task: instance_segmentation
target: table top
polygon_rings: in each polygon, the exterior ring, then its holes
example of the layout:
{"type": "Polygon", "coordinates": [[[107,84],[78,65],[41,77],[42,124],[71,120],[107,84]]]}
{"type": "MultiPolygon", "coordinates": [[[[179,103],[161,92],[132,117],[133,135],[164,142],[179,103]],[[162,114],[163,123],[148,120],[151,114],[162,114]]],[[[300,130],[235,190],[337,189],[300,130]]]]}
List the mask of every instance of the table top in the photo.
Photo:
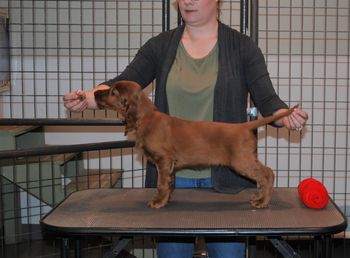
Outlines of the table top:
{"type": "Polygon", "coordinates": [[[166,207],[159,209],[148,208],[147,203],[155,193],[157,189],[91,189],[72,193],[61,203],[42,219],[41,224],[44,230],[60,234],[85,234],[115,234],[127,236],[143,235],[162,236],[166,235],[179,236],[221,236],[225,235],[236,236],[245,236],[262,235],[266,236],[281,235],[310,235],[333,234],[343,231],[347,225],[347,221],[345,217],[332,200],[328,204],[323,210],[308,209],[300,200],[296,188],[275,188],[272,197],[269,208],[263,209],[253,209],[249,202],[249,197],[255,189],[248,189],[236,194],[225,194],[203,189],[175,189],[171,201],[166,207]]]}

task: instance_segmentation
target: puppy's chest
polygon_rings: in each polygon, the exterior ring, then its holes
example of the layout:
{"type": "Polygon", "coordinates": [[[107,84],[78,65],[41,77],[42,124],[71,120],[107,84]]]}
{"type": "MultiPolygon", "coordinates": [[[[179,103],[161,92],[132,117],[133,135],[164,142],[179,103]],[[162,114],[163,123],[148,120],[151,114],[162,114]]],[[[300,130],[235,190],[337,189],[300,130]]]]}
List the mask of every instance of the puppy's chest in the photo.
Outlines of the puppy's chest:
{"type": "Polygon", "coordinates": [[[147,138],[144,131],[139,128],[134,132],[133,141],[134,139],[135,143],[137,148],[144,151],[144,150],[146,147],[146,142],[147,138]]]}
{"type": "Polygon", "coordinates": [[[135,140],[136,148],[143,152],[143,153],[148,160],[152,162],[156,159],[157,148],[154,147],[163,144],[158,140],[160,139],[154,139],[153,134],[149,135],[149,132],[141,131],[137,130],[135,134],[135,140]]]}
{"type": "Polygon", "coordinates": [[[148,161],[152,162],[153,163],[155,162],[154,151],[150,148],[149,147],[146,143],[145,139],[141,137],[140,138],[136,137],[136,142],[135,140],[136,148],[139,150],[144,154],[148,161]]]}

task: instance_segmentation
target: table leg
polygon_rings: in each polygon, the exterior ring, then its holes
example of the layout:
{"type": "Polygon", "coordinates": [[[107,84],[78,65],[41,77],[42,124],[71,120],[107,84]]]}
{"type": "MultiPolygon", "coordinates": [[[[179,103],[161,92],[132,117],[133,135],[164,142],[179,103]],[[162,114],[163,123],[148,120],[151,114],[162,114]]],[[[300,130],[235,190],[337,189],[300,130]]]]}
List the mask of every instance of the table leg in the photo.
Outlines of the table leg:
{"type": "Polygon", "coordinates": [[[247,247],[248,256],[246,257],[251,258],[256,258],[256,237],[248,237],[248,240],[246,246],[247,246],[246,249],[247,247]]]}
{"type": "Polygon", "coordinates": [[[332,256],[332,247],[331,249],[332,243],[332,239],[330,235],[325,235],[323,238],[323,242],[322,246],[324,250],[323,251],[325,257],[327,258],[331,258],[332,256]]]}
{"type": "Polygon", "coordinates": [[[317,258],[322,258],[322,244],[321,237],[319,236],[315,236],[314,239],[314,257],[317,258]]]}
{"type": "Polygon", "coordinates": [[[61,258],[68,258],[69,256],[69,239],[67,238],[62,238],[61,245],[61,258]]]}
{"type": "Polygon", "coordinates": [[[325,235],[323,236],[315,236],[314,241],[314,257],[319,258],[330,258],[332,257],[332,253],[331,242],[332,240],[330,235],[325,235]]]}
{"type": "Polygon", "coordinates": [[[301,258],[301,256],[296,252],[294,250],[282,237],[276,237],[268,239],[270,240],[270,241],[278,251],[282,254],[284,258],[301,258]]]}
{"type": "Polygon", "coordinates": [[[109,251],[105,254],[104,255],[103,257],[106,258],[118,257],[118,256],[123,250],[127,245],[130,242],[131,238],[123,238],[123,237],[119,239],[117,243],[113,245],[109,251]]]}
{"type": "Polygon", "coordinates": [[[75,258],[80,258],[81,256],[81,243],[79,238],[78,238],[76,239],[75,240],[75,258]]]}

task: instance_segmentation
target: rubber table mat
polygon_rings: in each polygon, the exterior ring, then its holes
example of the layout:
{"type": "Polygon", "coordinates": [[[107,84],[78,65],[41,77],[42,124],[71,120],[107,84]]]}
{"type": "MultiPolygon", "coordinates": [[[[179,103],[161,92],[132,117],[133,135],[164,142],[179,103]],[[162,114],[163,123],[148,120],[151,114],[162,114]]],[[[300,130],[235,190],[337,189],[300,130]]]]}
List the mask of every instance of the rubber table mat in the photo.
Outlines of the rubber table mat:
{"type": "Polygon", "coordinates": [[[159,209],[148,208],[147,203],[155,193],[157,189],[93,189],[76,192],[71,194],[60,204],[42,219],[41,224],[44,229],[58,233],[77,234],[108,234],[131,235],[244,235],[296,235],[305,234],[309,235],[330,234],[341,232],[346,228],[347,220],[332,200],[324,209],[318,210],[306,208],[299,199],[296,188],[275,188],[269,208],[263,209],[253,209],[249,202],[249,196],[253,193],[254,189],[245,190],[236,195],[219,193],[210,190],[194,189],[175,189],[171,201],[166,207],[159,209]]]}

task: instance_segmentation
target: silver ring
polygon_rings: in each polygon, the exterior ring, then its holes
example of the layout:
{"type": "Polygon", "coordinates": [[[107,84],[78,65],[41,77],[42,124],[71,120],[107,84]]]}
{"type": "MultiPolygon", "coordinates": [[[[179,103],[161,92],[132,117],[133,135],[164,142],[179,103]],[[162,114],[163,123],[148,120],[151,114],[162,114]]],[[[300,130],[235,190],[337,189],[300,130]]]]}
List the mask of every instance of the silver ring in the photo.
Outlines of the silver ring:
{"type": "Polygon", "coordinates": [[[86,96],[84,91],[80,89],[77,89],[79,90],[75,90],[77,91],[75,92],[78,96],[81,101],[85,100],[86,96]],[[81,92],[81,91],[85,94],[81,95],[78,93],[81,92]]]}

